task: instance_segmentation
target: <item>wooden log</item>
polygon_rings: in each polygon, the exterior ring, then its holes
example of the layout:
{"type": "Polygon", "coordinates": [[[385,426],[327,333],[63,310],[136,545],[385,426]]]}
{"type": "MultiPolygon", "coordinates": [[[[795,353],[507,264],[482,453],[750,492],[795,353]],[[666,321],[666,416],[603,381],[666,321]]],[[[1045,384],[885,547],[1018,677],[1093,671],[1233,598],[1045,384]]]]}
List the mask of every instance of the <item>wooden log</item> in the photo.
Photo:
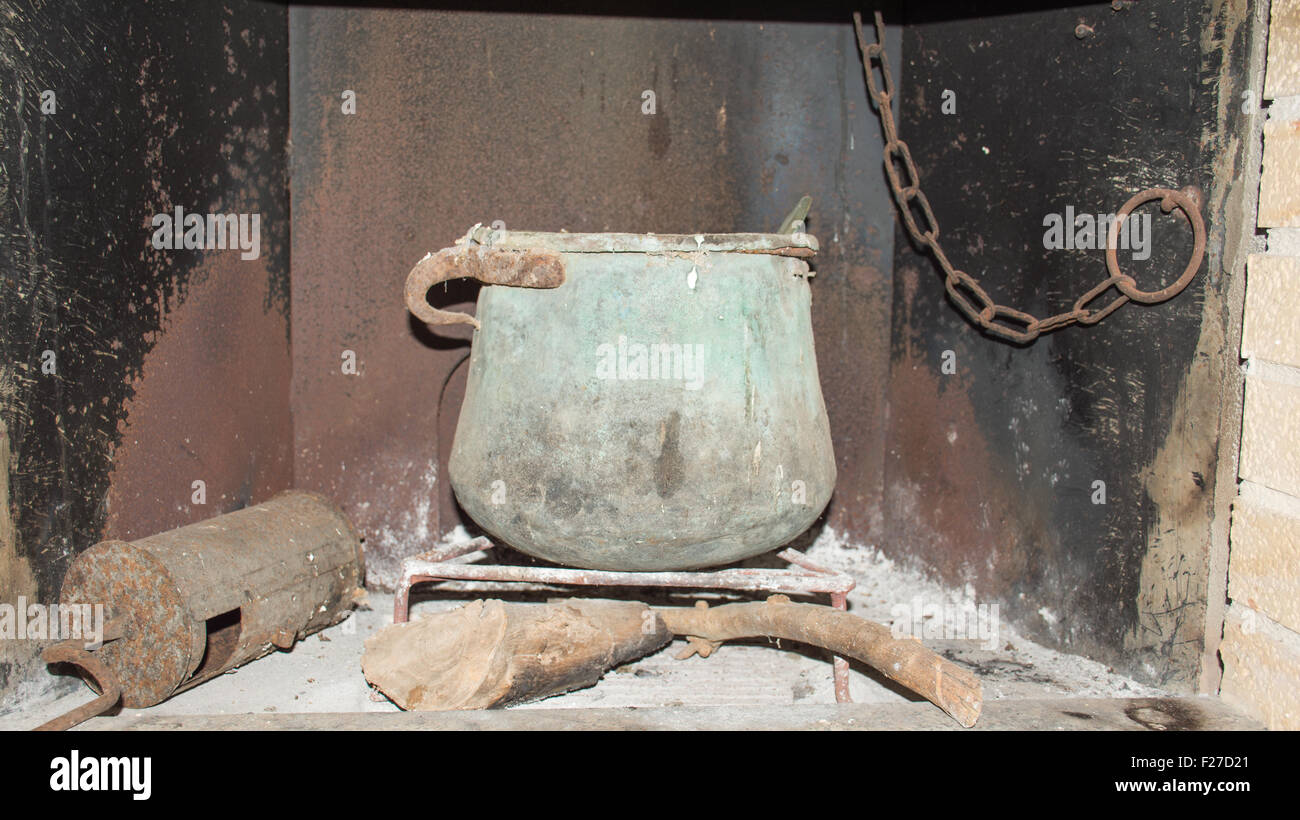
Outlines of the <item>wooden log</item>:
{"type": "Polygon", "coordinates": [[[404,709],[425,710],[478,709],[506,706],[538,699],[595,684],[607,670],[660,649],[671,640],[671,634],[649,606],[636,602],[572,599],[556,604],[510,604],[497,600],[477,600],[455,610],[386,628],[367,640],[362,665],[367,680],[404,709]]]}
{"type": "Polygon", "coordinates": [[[659,608],[654,610],[673,633],[715,643],[742,638],[772,637],[824,647],[841,656],[851,657],[869,665],[886,676],[929,700],[966,728],[974,726],[982,707],[982,689],[979,679],[971,672],[939,656],[914,639],[895,639],[888,628],[840,610],[821,605],[794,603],[784,596],[774,596],[765,602],[728,604],[713,608],[659,608]]]}

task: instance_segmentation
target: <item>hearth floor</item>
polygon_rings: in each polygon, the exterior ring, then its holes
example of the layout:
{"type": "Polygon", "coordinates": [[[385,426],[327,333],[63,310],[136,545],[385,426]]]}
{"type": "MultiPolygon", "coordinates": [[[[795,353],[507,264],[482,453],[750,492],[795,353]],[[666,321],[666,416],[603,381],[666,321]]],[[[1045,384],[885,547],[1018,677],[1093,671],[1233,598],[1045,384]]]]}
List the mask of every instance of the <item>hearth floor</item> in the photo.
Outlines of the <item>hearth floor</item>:
{"type": "MultiPolygon", "coordinates": [[[[847,544],[828,530],[805,550],[812,560],[855,576],[859,586],[849,595],[850,611],[883,624],[921,622],[917,629],[926,645],[973,669],[982,678],[986,703],[1007,700],[1160,697],[1166,692],[1123,676],[1103,664],[1049,649],[1026,638],[987,607],[981,611],[972,591],[947,589],[885,558],[873,548],[847,544]]],[[[596,686],[513,708],[530,710],[627,707],[769,707],[834,703],[830,659],[823,650],[768,641],[724,645],[709,658],[675,659],[685,644],[680,639],[658,653],[609,672],[596,686]]],[[[144,711],[126,710],[124,716],[274,715],[288,713],[396,712],[401,710],[367,686],[360,665],[365,639],[392,622],[392,595],[372,591],[368,609],[357,610],[349,620],[307,638],[289,652],[275,652],[144,711]]],[[[481,585],[453,596],[444,590],[412,597],[412,620],[480,596],[542,601],[565,594],[556,589],[529,592],[481,585]]],[[[0,729],[28,729],[91,698],[88,688],[80,687],[73,692],[27,704],[0,716],[0,729]]],[[[852,699],[861,704],[905,704],[918,699],[855,662],[849,679],[852,699]]],[[[1068,614],[1039,610],[1044,629],[1070,629],[1068,614]]],[[[91,722],[97,728],[111,728],[112,716],[91,722]]],[[[722,596],[701,594],[723,604],[722,596]]]]}

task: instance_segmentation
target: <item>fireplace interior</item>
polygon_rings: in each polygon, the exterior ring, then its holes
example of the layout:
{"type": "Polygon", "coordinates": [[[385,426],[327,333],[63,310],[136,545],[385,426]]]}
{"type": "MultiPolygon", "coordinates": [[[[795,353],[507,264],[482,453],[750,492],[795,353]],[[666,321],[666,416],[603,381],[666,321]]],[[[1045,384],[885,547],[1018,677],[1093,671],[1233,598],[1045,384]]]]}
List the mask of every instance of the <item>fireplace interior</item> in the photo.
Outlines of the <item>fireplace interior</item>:
{"type": "MultiPolygon", "coordinates": [[[[850,658],[838,701],[830,648],[760,635],[710,644],[685,639],[607,671],[596,684],[499,711],[405,712],[362,674],[367,642],[391,627],[407,559],[469,544],[459,561],[540,571],[558,566],[511,549],[459,504],[449,469],[480,331],[467,323],[430,327],[407,309],[402,287],[414,265],[479,226],[495,237],[522,232],[704,236],[774,233],[803,196],[812,200],[791,236],[812,235],[810,324],[836,479],[825,510],[785,547],[852,581],[845,608],[979,678],[987,728],[1300,728],[1300,467],[1294,404],[1300,382],[1300,208],[1293,148],[1300,111],[1300,15],[1295,4],[1137,0],[1084,4],[802,3],[756,11],[644,3],[531,10],[500,4],[375,5],[125,2],[112,13],[78,0],[27,6],[1,17],[0,289],[0,602],[57,603],[76,559],[98,542],[136,542],[305,490],[325,498],[353,527],[365,573],[349,616],[267,633],[266,656],[245,661],[243,637],[264,626],[249,605],[191,606],[207,669],[245,663],[142,709],[116,707],[87,726],[367,726],[404,718],[441,726],[957,727],[940,711],[872,665],[850,658]],[[871,45],[882,13],[893,147],[868,85],[887,82],[855,36],[854,10],[871,45]],[[1108,270],[1108,226],[1133,195],[1168,188],[1133,208],[1108,270]],[[1119,286],[1152,293],[1181,280],[1182,291],[1148,305],[1119,286]],[[937,240],[957,277],[904,223],[937,240]],[[230,228],[216,248],[211,224],[230,228]]],[[[683,607],[764,601],[775,590],[542,583],[526,573],[523,582],[466,578],[411,586],[410,621],[447,614],[478,598],[533,605],[568,596],[683,607]]],[[[80,676],[41,659],[50,641],[0,639],[0,726],[29,729],[96,697],[80,676]]],[[[434,308],[472,313],[494,286],[457,278],[427,292],[434,308]]],[[[540,372],[586,367],[545,342],[518,347],[516,366],[540,372]]],[[[697,572],[790,570],[772,550],[723,566],[683,567],[697,572]]],[[[707,446],[687,425],[672,437],[687,464],[707,446]]],[[[557,422],[573,398],[556,391],[537,406],[557,422]]],[[[827,605],[825,593],[806,593],[794,602],[827,605]]],[[[580,334],[585,317],[559,317],[580,334]]]]}

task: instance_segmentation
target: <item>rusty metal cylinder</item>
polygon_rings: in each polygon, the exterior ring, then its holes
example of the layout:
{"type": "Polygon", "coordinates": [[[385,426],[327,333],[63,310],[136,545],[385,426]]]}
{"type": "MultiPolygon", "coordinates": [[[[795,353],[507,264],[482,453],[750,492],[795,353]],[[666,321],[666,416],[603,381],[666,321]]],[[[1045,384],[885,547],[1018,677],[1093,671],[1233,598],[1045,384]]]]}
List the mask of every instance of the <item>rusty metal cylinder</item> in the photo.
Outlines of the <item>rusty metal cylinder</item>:
{"type": "Polygon", "coordinates": [[[344,619],[352,607],[353,595],[363,579],[360,538],[344,515],[330,501],[313,493],[289,490],[264,503],[132,542],[104,541],[76,556],[65,577],[61,597],[62,604],[103,605],[109,633],[95,655],[121,682],[123,707],[148,707],[215,676],[344,619]]]}

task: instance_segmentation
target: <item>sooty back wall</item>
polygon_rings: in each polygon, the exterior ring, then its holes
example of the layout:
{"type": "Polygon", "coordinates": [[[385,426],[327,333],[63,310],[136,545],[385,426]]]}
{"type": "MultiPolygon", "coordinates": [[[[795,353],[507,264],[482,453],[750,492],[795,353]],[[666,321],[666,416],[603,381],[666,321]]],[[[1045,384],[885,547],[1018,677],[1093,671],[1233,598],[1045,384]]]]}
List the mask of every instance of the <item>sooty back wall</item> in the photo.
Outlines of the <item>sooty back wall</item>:
{"type": "MultiPolygon", "coordinates": [[[[288,129],[287,11],[283,6],[237,1],[220,4],[141,2],[93,3],[11,4],[0,17],[0,318],[0,602],[55,602],[70,557],[101,539],[136,539],[264,500],[292,483],[289,398],[287,133],[288,129]],[[260,215],[260,252],[155,249],[153,216],[184,212],[260,215]]],[[[0,709],[26,680],[38,692],[53,680],[36,658],[37,640],[0,640],[0,709]]]]}

